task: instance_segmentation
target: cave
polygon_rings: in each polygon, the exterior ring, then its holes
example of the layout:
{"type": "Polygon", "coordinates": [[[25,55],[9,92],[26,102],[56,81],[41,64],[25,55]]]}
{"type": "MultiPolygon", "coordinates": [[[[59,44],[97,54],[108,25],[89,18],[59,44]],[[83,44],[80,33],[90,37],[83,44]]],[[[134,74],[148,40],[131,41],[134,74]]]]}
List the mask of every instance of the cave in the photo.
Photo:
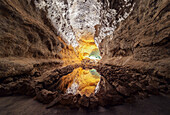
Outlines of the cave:
{"type": "Polygon", "coordinates": [[[71,114],[96,114],[135,115],[169,115],[170,111],[170,41],[170,0],[1,0],[0,3],[0,115],[24,115],[31,114],[36,115],[71,114]]]}

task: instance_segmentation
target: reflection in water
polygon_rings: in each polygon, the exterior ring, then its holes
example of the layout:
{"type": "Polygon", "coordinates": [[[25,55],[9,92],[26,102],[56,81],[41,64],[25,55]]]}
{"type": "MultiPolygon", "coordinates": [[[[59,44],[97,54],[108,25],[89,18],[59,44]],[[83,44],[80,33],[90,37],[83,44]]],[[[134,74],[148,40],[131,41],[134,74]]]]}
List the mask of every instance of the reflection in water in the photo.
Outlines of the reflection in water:
{"type": "Polygon", "coordinates": [[[67,93],[77,94],[89,96],[94,93],[98,90],[98,86],[100,79],[100,74],[94,69],[88,70],[90,69],[83,69],[80,67],[76,69],[71,73],[63,77],[62,77],[61,81],[62,79],[60,86],[59,86],[61,90],[62,90],[67,93]]]}

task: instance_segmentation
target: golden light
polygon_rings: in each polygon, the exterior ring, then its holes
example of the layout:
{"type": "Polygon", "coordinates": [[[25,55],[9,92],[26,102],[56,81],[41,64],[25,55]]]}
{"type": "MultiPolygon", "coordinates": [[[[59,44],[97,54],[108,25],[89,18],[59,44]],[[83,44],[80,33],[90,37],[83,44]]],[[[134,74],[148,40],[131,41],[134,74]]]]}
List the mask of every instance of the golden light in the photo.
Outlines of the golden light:
{"type": "Polygon", "coordinates": [[[57,37],[62,41],[63,41],[64,47],[61,52],[62,58],[60,59],[62,59],[64,63],[63,66],[71,65],[76,64],[80,64],[83,59],[88,59],[97,60],[101,59],[99,50],[96,44],[95,43],[94,37],[91,33],[87,33],[87,35],[83,35],[77,39],[77,40],[79,44],[76,48],[74,48],[70,45],[67,45],[62,39],[63,38],[57,37]]]}
{"type": "Polygon", "coordinates": [[[88,34],[85,36],[81,36],[78,40],[79,46],[75,49],[77,49],[77,52],[79,56],[80,60],[87,58],[89,58],[89,56],[93,50],[94,52],[95,49],[99,49],[98,48],[95,43],[94,38],[94,36],[89,33],[90,34],[88,34]]]}
{"type": "MultiPolygon", "coordinates": [[[[75,68],[73,72],[67,75],[62,77],[59,81],[59,83],[60,83],[58,88],[65,93],[65,92],[68,93],[84,95],[89,96],[92,94],[94,94],[96,87],[100,80],[100,76],[97,72],[97,71],[93,69],[91,70],[87,69],[83,69],[80,67],[76,69],[75,68]]],[[[89,34],[83,35],[77,39],[79,45],[74,49],[71,45],[69,46],[64,43],[63,43],[65,46],[61,52],[62,56],[62,59],[64,63],[63,66],[77,64],[82,62],[82,60],[86,59],[91,60],[91,59],[95,60],[100,59],[100,53],[98,48],[96,44],[95,43],[94,37],[92,34],[88,33],[89,34]]]]}
{"type": "Polygon", "coordinates": [[[71,65],[76,64],[80,64],[81,62],[81,61],[77,53],[74,48],[70,45],[68,45],[63,41],[61,37],[58,37],[58,39],[62,42],[63,46],[64,46],[60,52],[61,54],[61,58],[63,62],[63,66],[71,65]]]}
{"type": "Polygon", "coordinates": [[[96,70],[92,69],[91,70],[87,69],[82,69],[81,67],[76,69],[73,72],[65,76],[63,76],[60,82],[59,89],[63,91],[64,92],[69,92],[69,90],[74,91],[69,93],[77,92],[75,93],[77,94],[89,96],[92,94],[94,94],[95,90],[97,85],[100,80],[100,76],[97,72],[96,70]],[[77,89],[72,85],[77,84],[77,89]]]}

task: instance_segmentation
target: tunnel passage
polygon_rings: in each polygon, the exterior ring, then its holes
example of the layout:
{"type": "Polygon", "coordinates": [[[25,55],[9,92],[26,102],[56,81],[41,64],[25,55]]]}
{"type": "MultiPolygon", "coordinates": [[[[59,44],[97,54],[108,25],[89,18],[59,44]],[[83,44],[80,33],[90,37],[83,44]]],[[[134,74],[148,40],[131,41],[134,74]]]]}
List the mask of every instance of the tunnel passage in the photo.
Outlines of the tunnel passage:
{"type": "Polygon", "coordinates": [[[101,58],[99,49],[96,44],[94,38],[94,36],[89,33],[86,33],[88,34],[84,36],[83,34],[79,39],[78,37],[78,41],[79,45],[76,47],[76,51],[79,56],[80,60],[86,59],[90,59],[98,61],[97,60],[99,61],[101,58]]]}
{"type": "Polygon", "coordinates": [[[67,106],[71,108],[96,108],[100,106],[106,107],[134,101],[136,99],[144,98],[153,94],[169,93],[170,88],[169,71],[169,26],[167,26],[169,23],[169,4],[168,0],[161,1],[157,0],[115,0],[111,1],[97,0],[63,0],[32,0],[12,0],[4,0],[0,2],[1,19],[0,26],[0,54],[0,96],[18,95],[28,95],[45,104],[49,104],[47,108],[55,106],[67,106]]]}

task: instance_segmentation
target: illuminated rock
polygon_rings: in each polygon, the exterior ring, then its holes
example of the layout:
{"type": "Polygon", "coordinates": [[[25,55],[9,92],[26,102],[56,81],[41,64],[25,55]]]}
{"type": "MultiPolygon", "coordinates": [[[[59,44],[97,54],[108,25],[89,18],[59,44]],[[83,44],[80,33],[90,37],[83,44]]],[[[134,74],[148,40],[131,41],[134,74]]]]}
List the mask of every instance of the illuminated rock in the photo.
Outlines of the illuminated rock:
{"type": "Polygon", "coordinates": [[[68,45],[73,45],[71,46],[76,47],[79,45],[79,41],[77,41],[77,38],[81,38],[82,35],[87,35],[90,31],[92,36],[94,36],[95,42],[98,45],[106,36],[114,34],[113,33],[113,32],[116,28],[118,23],[126,19],[132,11],[134,6],[133,1],[134,0],[120,0],[122,1],[116,0],[112,1],[100,0],[38,0],[40,1],[35,1],[36,7],[37,7],[46,11],[47,12],[47,16],[51,21],[53,25],[57,30],[59,34],[62,38],[68,45]]]}
{"type": "Polygon", "coordinates": [[[87,58],[89,58],[90,54],[95,50],[98,49],[97,45],[96,45],[94,40],[94,36],[93,36],[89,34],[85,35],[87,36],[82,36],[81,39],[80,37],[78,41],[79,45],[76,49],[77,49],[77,52],[79,55],[80,60],[87,58]]]}
{"type": "Polygon", "coordinates": [[[59,89],[63,91],[63,92],[70,93],[75,94],[73,95],[78,94],[83,95],[90,96],[90,95],[95,93],[96,86],[97,86],[100,80],[100,76],[95,69],[90,70],[86,69],[82,69],[81,67],[76,69],[73,72],[67,75],[62,77],[60,81],[59,89]]]}

